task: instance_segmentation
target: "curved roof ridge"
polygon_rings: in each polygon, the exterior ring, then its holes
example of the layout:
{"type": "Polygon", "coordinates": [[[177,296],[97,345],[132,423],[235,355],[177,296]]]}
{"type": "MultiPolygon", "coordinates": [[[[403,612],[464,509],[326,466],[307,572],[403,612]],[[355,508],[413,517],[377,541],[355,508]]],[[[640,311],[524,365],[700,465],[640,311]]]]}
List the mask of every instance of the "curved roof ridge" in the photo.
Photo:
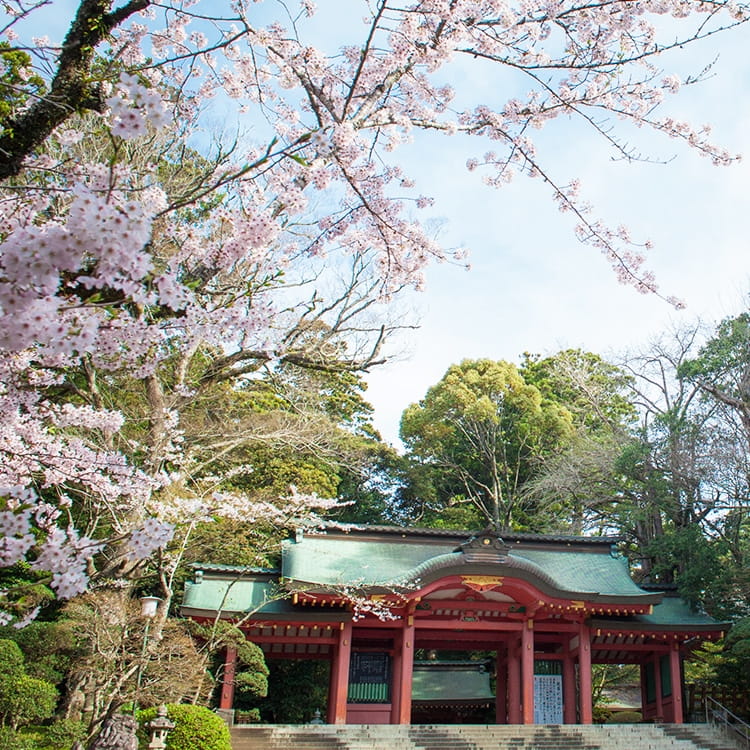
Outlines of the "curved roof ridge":
{"type": "MultiPolygon", "coordinates": [[[[456,567],[464,567],[468,569],[476,567],[485,567],[487,563],[470,559],[462,550],[450,553],[438,555],[425,561],[404,574],[403,579],[406,583],[418,584],[421,577],[456,567]]],[[[600,592],[586,591],[569,591],[560,588],[559,584],[554,578],[535,563],[525,558],[509,553],[502,561],[492,562],[493,567],[498,566],[516,571],[525,572],[550,588],[561,593],[578,595],[583,594],[595,594],[600,592]]]]}

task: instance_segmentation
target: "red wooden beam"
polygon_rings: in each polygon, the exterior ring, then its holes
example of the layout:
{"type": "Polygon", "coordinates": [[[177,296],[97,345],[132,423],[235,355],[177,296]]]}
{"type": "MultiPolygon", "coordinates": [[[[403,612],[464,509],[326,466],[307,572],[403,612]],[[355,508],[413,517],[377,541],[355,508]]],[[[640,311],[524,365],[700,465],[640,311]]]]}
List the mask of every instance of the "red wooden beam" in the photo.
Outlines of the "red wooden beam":
{"type": "Polygon", "coordinates": [[[307,660],[332,661],[334,654],[330,653],[312,653],[282,652],[272,652],[264,650],[264,655],[267,661],[278,660],[299,660],[303,658],[307,660]]]}
{"type": "Polygon", "coordinates": [[[481,620],[470,622],[459,620],[455,618],[442,620],[436,619],[431,619],[427,621],[415,618],[419,626],[418,631],[422,632],[430,630],[448,630],[461,632],[480,630],[496,632],[499,631],[520,631],[522,625],[522,621],[493,620],[481,620]]]}
{"type": "Polygon", "coordinates": [[[672,689],[672,714],[671,719],[672,723],[680,724],[683,723],[682,686],[682,678],[680,666],[680,654],[676,643],[669,653],[669,665],[672,689]]]}
{"type": "Polygon", "coordinates": [[[270,635],[266,636],[254,635],[248,635],[247,640],[253,643],[259,644],[270,643],[293,644],[309,644],[334,645],[338,643],[338,636],[304,636],[270,635]]]}
{"type": "Polygon", "coordinates": [[[555,634],[563,632],[568,633],[578,633],[580,625],[580,622],[569,622],[557,620],[553,621],[539,619],[535,619],[535,627],[538,637],[543,633],[553,633],[555,634]]]}
{"type": "Polygon", "coordinates": [[[524,724],[534,724],[534,632],[533,628],[534,624],[533,620],[529,618],[526,622],[521,634],[521,671],[522,693],[522,720],[524,724]]]}
{"type": "Polygon", "coordinates": [[[349,622],[344,624],[338,635],[338,644],[332,665],[330,681],[330,691],[328,718],[330,724],[345,724],[347,707],[349,670],[350,666],[351,646],[352,624],[349,622]]]}
{"type": "Polygon", "coordinates": [[[224,668],[222,676],[222,685],[219,703],[219,708],[225,710],[232,709],[235,689],[235,678],[237,658],[237,649],[233,647],[227,647],[225,651],[225,659],[224,668]]]}
{"type": "Polygon", "coordinates": [[[407,725],[411,723],[413,667],[415,644],[414,636],[415,632],[413,621],[407,620],[397,638],[396,653],[396,658],[394,659],[392,719],[394,723],[407,725]]]}
{"type": "Polygon", "coordinates": [[[592,644],[592,650],[596,651],[605,652],[609,651],[614,652],[626,651],[639,652],[643,651],[647,652],[660,651],[667,652],[670,647],[670,643],[664,642],[642,643],[634,643],[630,644],[624,643],[615,643],[607,644],[594,641],[592,644]]]}
{"type": "Polygon", "coordinates": [[[579,636],[578,652],[579,670],[579,718],[581,724],[591,724],[593,720],[592,707],[592,687],[590,630],[587,626],[581,625],[579,636]]]}

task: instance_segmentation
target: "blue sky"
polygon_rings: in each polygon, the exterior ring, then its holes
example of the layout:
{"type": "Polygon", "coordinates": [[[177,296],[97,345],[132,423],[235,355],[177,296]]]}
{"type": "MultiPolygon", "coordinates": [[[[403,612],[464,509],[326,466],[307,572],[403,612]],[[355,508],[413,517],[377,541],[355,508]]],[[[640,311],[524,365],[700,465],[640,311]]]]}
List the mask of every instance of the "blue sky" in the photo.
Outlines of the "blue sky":
{"type": "MultiPolygon", "coordinates": [[[[406,322],[421,324],[390,343],[391,362],[368,375],[368,398],[375,408],[375,424],[388,442],[396,443],[401,412],[441,378],[448,366],[463,359],[484,357],[517,361],[523,351],[545,354],[575,346],[606,355],[641,346],[670,326],[701,318],[714,321],[741,310],[750,287],[750,262],[747,251],[750,160],[720,169],[672,141],[637,130],[619,131],[649,156],[670,161],[666,164],[613,162],[604,143],[587,130],[563,120],[553,122],[536,136],[541,160],[562,183],[580,177],[584,194],[607,222],[627,224],[636,238],[653,240],[649,261],[663,292],[685,299],[688,309],[678,313],[661,300],[618,285],[603,256],[574,240],[572,220],[558,212],[541,182],[521,178],[499,190],[484,187],[478,175],[465,170],[466,157],[480,155],[490,147],[476,140],[468,150],[463,140],[416,135],[413,143],[396,154],[408,174],[417,179],[416,193],[423,192],[437,199],[428,215],[441,226],[439,237],[445,246],[466,246],[470,251],[471,272],[445,264],[429,269],[426,291],[411,296],[396,309],[406,322]]],[[[680,50],[663,61],[668,72],[695,73],[714,62],[710,79],[667,100],[664,111],[695,124],[713,123],[715,141],[750,158],[750,61],[745,49],[750,26],[680,50]]],[[[314,42],[330,52],[362,36],[361,5],[333,0],[319,0],[320,12],[310,25],[314,42]]],[[[515,79],[472,61],[460,61],[447,79],[457,86],[459,103],[506,99],[514,95],[515,79]]],[[[54,0],[43,31],[56,39],[64,33],[77,1],[54,0]]],[[[278,6],[269,2],[254,6],[253,13],[277,12],[278,6]]]]}
{"type": "Polygon", "coordinates": [[[425,149],[417,137],[406,160],[420,187],[437,199],[433,215],[443,222],[442,241],[447,245],[466,245],[470,251],[471,272],[444,265],[430,269],[426,291],[412,298],[422,326],[394,341],[395,360],[368,375],[368,398],[375,408],[375,424],[387,442],[396,443],[401,412],[411,403],[419,400],[453,362],[482,357],[516,362],[523,351],[547,355],[572,346],[607,356],[643,346],[670,327],[701,318],[711,322],[741,310],[750,287],[750,257],[747,252],[750,196],[750,62],[745,51],[750,27],[689,47],[665,62],[684,72],[698,72],[715,60],[710,80],[684,89],[666,102],[666,112],[696,124],[712,123],[713,140],[747,157],[732,167],[718,167],[673,141],[639,131],[626,134],[650,156],[670,160],[668,164],[614,162],[601,140],[569,123],[553,122],[539,138],[540,153],[559,178],[580,177],[584,194],[608,222],[628,225],[634,237],[654,241],[647,265],[655,271],[661,290],[685,300],[688,309],[678,312],[659,299],[619,285],[602,256],[573,239],[573,223],[553,205],[542,183],[522,178],[499,190],[487,188],[463,167],[467,152],[454,153],[444,140],[441,150],[425,149]]]}

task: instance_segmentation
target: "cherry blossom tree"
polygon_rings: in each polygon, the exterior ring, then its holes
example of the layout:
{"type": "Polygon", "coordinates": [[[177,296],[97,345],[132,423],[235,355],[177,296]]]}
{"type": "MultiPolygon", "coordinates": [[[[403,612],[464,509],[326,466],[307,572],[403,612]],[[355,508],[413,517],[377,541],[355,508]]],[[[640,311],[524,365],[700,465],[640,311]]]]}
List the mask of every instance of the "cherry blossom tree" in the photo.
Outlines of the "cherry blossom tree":
{"type": "Polygon", "coordinates": [[[497,188],[519,174],[542,179],[561,210],[571,212],[579,239],[604,252],[620,280],[646,292],[659,292],[626,228],[610,228],[596,218],[575,180],[557,180],[536,155],[533,134],[561,117],[576,118],[597,132],[621,158],[637,158],[617,137],[617,120],[658,131],[723,165],[735,158],[709,141],[709,133],[660,113],[662,100],[690,82],[658,68],[659,55],[746,22],[748,4],[726,0],[607,0],[424,0],[407,5],[381,0],[361,4],[366,23],[329,53],[314,41],[315,8],[309,0],[286,4],[81,0],[62,41],[33,36],[50,20],[47,0],[5,0],[0,57],[5,72],[0,81],[0,319],[2,432],[0,564],[26,559],[51,575],[51,585],[62,598],[81,593],[96,570],[120,577],[165,546],[179,522],[217,513],[295,517],[314,500],[293,497],[290,505],[256,507],[245,497],[193,480],[181,437],[180,409],[210,386],[252,376],[264,364],[278,361],[327,370],[361,369],[379,361],[390,329],[381,312],[405,287],[421,287],[428,262],[461,257],[443,250],[414,216],[429,204],[394,156],[400,145],[427,130],[460,137],[467,146],[467,166],[497,188]],[[452,65],[462,58],[516,74],[528,92],[481,103],[450,87],[452,65]],[[126,378],[139,383],[149,407],[145,426],[129,421],[128,410],[110,396],[126,378]],[[247,121],[251,135],[231,126],[214,137],[205,126],[212,111],[226,123],[247,121]]]}

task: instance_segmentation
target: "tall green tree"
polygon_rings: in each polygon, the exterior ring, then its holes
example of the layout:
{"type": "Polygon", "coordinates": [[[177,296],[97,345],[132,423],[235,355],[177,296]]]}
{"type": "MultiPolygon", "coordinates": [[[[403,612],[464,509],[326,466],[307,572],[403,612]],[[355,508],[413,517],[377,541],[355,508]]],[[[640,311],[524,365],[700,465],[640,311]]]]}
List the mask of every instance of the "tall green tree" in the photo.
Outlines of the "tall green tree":
{"type": "Polygon", "coordinates": [[[547,521],[538,508],[531,507],[524,502],[523,487],[535,475],[543,456],[560,449],[571,439],[574,432],[572,415],[565,407],[545,397],[537,387],[526,382],[515,365],[504,361],[466,360],[459,364],[451,366],[441,381],[430,389],[423,400],[406,408],[401,421],[401,437],[416,468],[417,481],[430,485],[436,506],[431,511],[436,515],[452,504],[465,503],[474,509],[480,520],[497,528],[542,528],[547,521]]]}
{"type": "Polygon", "coordinates": [[[520,370],[526,381],[538,387],[545,397],[559,403],[569,410],[574,419],[575,437],[561,451],[545,456],[542,468],[525,489],[529,495],[550,506],[557,505],[564,516],[568,532],[580,534],[597,529],[598,508],[607,508],[617,495],[616,460],[629,439],[638,414],[631,398],[632,378],[621,368],[590,352],[568,349],[544,358],[525,353],[520,370]]]}
{"type": "MultiPolygon", "coordinates": [[[[323,516],[350,522],[383,522],[387,517],[389,467],[397,460],[394,451],[383,443],[371,424],[372,407],[365,399],[366,382],[354,373],[314,371],[288,364],[272,369],[265,369],[236,388],[225,389],[220,399],[213,400],[211,410],[196,409],[195,421],[185,420],[191,430],[190,439],[207,441],[217,434],[214,450],[200,454],[201,470],[212,477],[209,487],[241,492],[257,503],[272,503],[294,490],[348,503],[323,516]]],[[[288,518],[213,518],[196,526],[190,541],[190,556],[201,561],[253,565],[273,565],[279,541],[300,518],[291,513],[288,518]]]]}
{"type": "Polygon", "coordinates": [[[750,313],[745,312],[740,315],[723,320],[706,343],[700,348],[695,357],[689,358],[680,364],[679,373],[680,377],[698,386],[719,403],[734,411],[740,420],[750,446],[750,313]]]}
{"type": "Polygon", "coordinates": [[[545,398],[561,403],[571,412],[577,429],[590,435],[607,437],[612,431],[625,428],[637,419],[637,411],[630,397],[633,377],[616,365],[609,362],[597,354],[577,349],[567,349],[546,357],[524,353],[519,370],[525,381],[537,387],[545,398]]]}
{"type": "Polygon", "coordinates": [[[632,401],[638,409],[639,423],[622,444],[609,480],[613,490],[612,501],[594,509],[601,524],[624,535],[629,542],[629,553],[637,575],[656,584],[676,584],[682,596],[722,618],[732,618],[742,611],[744,596],[739,585],[741,578],[722,529],[733,514],[723,485],[737,481],[736,465],[747,462],[746,442],[739,440],[725,413],[694,380],[685,376],[686,364],[694,360],[702,335],[701,326],[693,325],[665,333],[639,353],[628,357],[622,366],[631,374],[632,401]]]}
{"type": "Polygon", "coordinates": [[[720,540],[727,551],[723,564],[724,569],[733,571],[734,591],[724,599],[734,604],[735,611],[746,616],[750,610],[750,576],[747,571],[750,558],[750,443],[750,313],[744,312],[736,316],[727,318],[719,323],[694,355],[680,364],[679,375],[683,380],[700,389],[707,408],[712,408],[716,417],[715,424],[710,432],[715,470],[712,477],[712,487],[716,502],[716,511],[706,519],[710,534],[720,540]]]}

